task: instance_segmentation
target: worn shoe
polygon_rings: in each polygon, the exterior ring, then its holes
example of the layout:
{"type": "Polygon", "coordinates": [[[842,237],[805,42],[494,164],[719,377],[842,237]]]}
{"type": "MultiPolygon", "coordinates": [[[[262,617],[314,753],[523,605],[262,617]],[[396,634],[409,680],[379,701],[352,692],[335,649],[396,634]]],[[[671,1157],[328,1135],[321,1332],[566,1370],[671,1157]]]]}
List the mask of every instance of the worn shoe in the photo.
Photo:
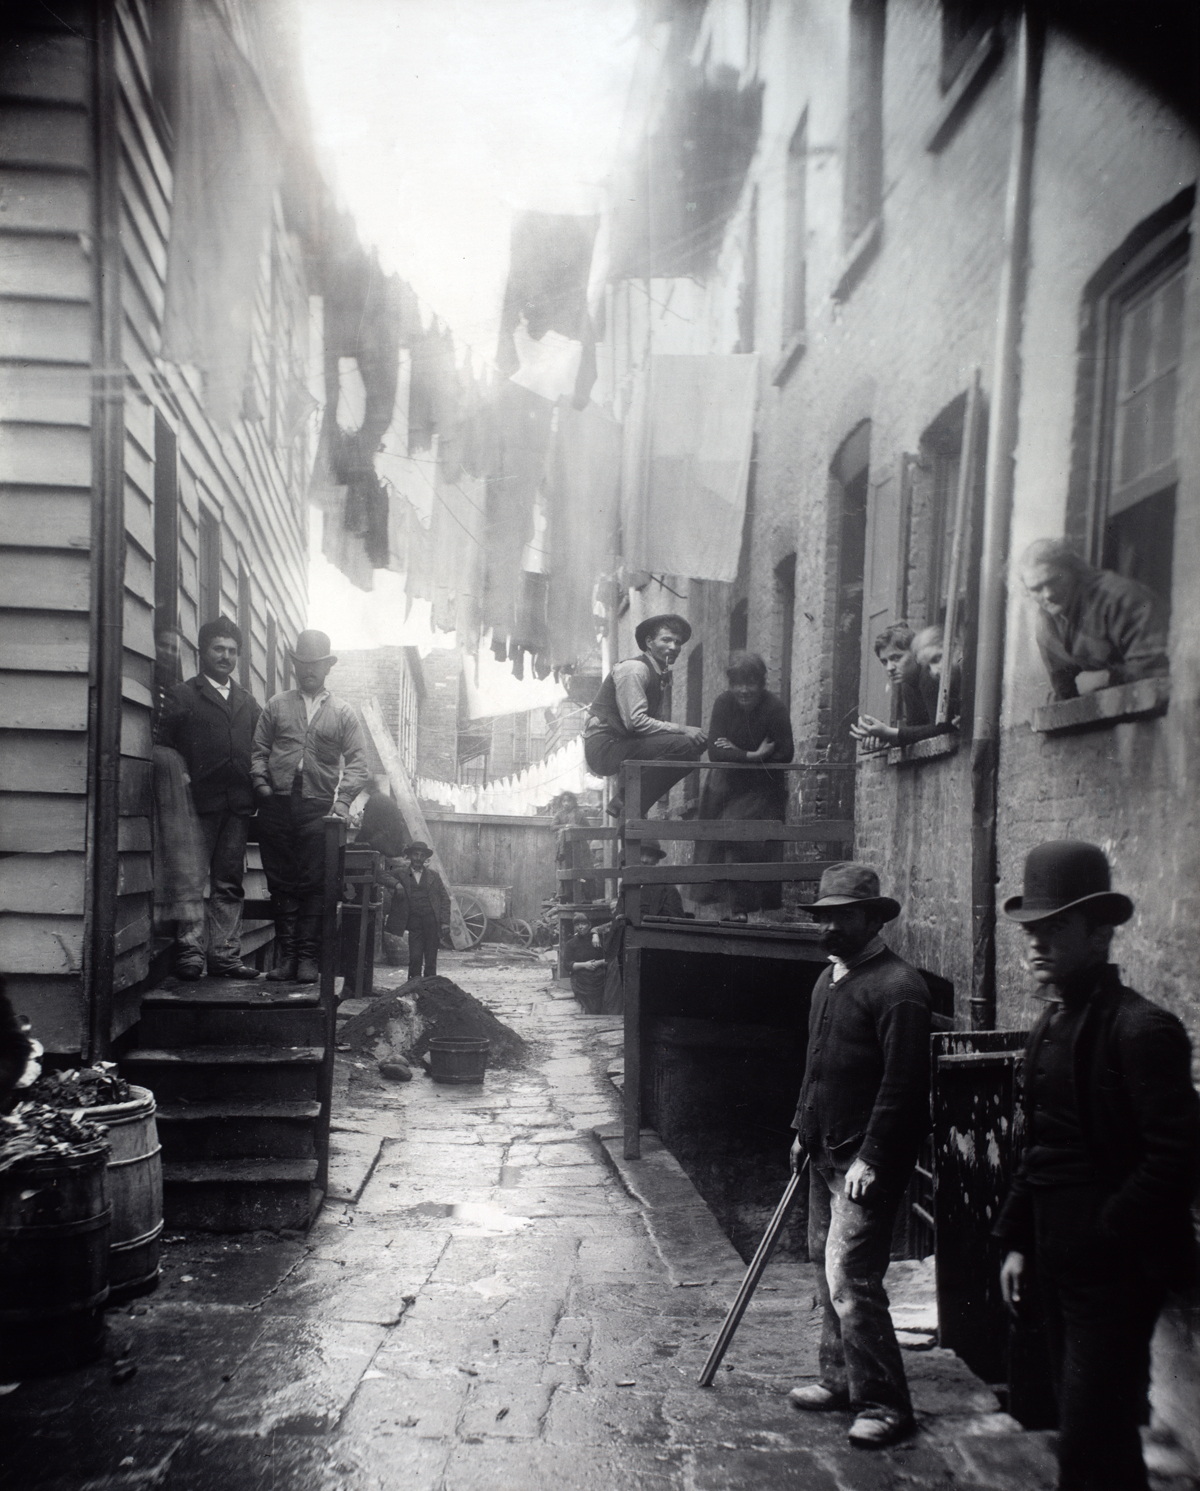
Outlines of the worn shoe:
{"type": "Polygon", "coordinates": [[[213,977],[246,980],[256,980],[259,976],[259,970],[251,965],[240,962],[209,968],[209,975],[213,977]]]}
{"type": "Polygon", "coordinates": [[[825,1411],[846,1409],[849,1405],[848,1391],[829,1388],[820,1381],[795,1388],[788,1393],[788,1400],[797,1410],[812,1411],[825,1411]]]}
{"type": "Polygon", "coordinates": [[[277,966],[267,973],[266,977],[269,982],[296,982],[297,976],[298,960],[294,954],[289,954],[277,966]]]}
{"type": "Polygon", "coordinates": [[[319,964],[311,957],[302,955],[298,961],[295,977],[295,982],[310,984],[318,982],[320,977],[319,964]]]}
{"type": "Polygon", "coordinates": [[[916,1427],[915,1420],[911,1414],[903,1415],[880,1409],[870,1409],[859,1413],[848,1432],[848,1439],[851,1444],[865,1448],[879,1448],[892,1445],[912,1434],[916,1427]]]}
{"type": "Polygon", "coordinates": [[[178,964],[175,971],[176,976],[180,981],[195,982],[203,978],[205,970],[202,963],[195,963],[187,962],[178,964]]]}

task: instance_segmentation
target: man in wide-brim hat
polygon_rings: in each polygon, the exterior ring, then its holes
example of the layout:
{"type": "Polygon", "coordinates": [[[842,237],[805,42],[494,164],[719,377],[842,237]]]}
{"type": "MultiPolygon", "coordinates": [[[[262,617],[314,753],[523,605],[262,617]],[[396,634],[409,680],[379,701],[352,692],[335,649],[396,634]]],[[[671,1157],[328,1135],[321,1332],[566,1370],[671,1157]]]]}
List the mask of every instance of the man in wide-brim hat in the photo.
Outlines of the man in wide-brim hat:
{"type": "Polygon", "coordinates": [[[267,977],[274,981],[315,982],[319,976],[324,866],[324,819],[332,815],[347,817],[349,806],[370,777],[362,729],[353,706],[330,693],[324,682],[336,660],[327,634],[311,628],[300,633],[290,654],[297,686],[274,695],[258,719],[251,756],[251,774],[256,795],[261,856],[273,904],[276,935],[276,965],[267,977]]]}
{"type": "Polygon", "coordinates": [[[1180,1020],[1123,984],[1109,956],[1114,929],[1134,914],[1130,897],[1112,890],[1107,857],[1095,844],[1051,840],[1034,848],[1025,860],[1023,892],[1004,901],[1004,914],[1022,927],[1026,966],[1049,1000],[1026,1045],[1022,1093],[1027,1138],[1023,1155],[994,1231],[1005,1251],[1000,1280],[1005,1303],[1014,1314],[1027,1305],[1027,1260],[1034,1256],[1059,1414],[1058,1453],[1061,1491],[1143,1491],[1147,1484],[1138,1428],[1148,1420],[1149,1345],[1168,1288],[1185,1284],[1193,1277],[1196,1253],[1189,1208],[1200,1171],[1200,1103],[1191,1082],[1191,1047],[1180,1020]]]}
{"type": "Polygon", "coordinates": [[[929,1093],[931,998],[921,974],[887,947],[879,933],[902,909],[895,899],[881,894],[878,873],[864,864],[849,862],[829,866],[822,875],[817,900],[807,908],[821,929],[821,944],[831,963],[819,976],[812,995],[806,1067],[794,1121],[793,1167],[810,1157],[808,1252],[819,1268],[818,1285],[823,1314],[819,1380],[794,1388],[789,1397],[803,1411],[853,1410],[849,1439],[861,1447],[883,1447],[911,1434],[914,1424],[910,1395],[883,1284],[896,1214],[929,1123],[929,1093]]]}
{"type": "MultiPolygon", "coordinates": [[[[584,732],[585,756],[589,770],[598,776],[615,777],[626,760],[676,760],[690,764],[681,768],[655,767],[643,771],[637,816],[644,817],[652,805],[688,774],[691,764],[699,760],[707,740],[701,728],[671,721],[671,669],[693,632],[688,621],[679,615],[665,613],[645,618],[634,631],[639,656],[617,662],[602,684],[591,705],[584,732]]],[[[624,806],[619,790],[610,798],[609,812],[619,816],[624,806]]]]}

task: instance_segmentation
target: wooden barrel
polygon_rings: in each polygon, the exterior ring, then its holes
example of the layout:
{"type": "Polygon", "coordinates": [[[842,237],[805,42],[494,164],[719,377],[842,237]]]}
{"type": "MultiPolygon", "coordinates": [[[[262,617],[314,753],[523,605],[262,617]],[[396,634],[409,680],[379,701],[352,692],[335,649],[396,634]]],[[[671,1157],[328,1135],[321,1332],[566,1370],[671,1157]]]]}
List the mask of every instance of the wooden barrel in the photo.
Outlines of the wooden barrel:
{"type": "Polygon", "coordinates": [[[111,1213],[107,1196],[108,1144],[101,1142],[79,1152],[27,1158],[0,1172],[0,1381],[8,1382],[74,1367],[97,1358],[104,1345],[104,1305],[108,1297],[108,1241],[111,1213]]]}
{"type": "Polygon", "coordinates": [[[86,1109],[86,1117],[106,1126],[111,1154],[108,1166],[108,1193],[112,1211],[109,1251],[110,1299],[119,1301],[155,1290],[159,1280],[160,1239],[163,1228],[163,1195],[161,1149],[157,1136],[155,1096],[149,1089],[131,1085],[131,1098],[124,1102],[86,1109]]]}
{"type": "Polygon", "coordinates": [[[478,1084],[483,1082],[490,1045],[486,1038],[432,1038],[429,1047],[429,1072],[434,1081],[447,1084],[478,1084]]]}

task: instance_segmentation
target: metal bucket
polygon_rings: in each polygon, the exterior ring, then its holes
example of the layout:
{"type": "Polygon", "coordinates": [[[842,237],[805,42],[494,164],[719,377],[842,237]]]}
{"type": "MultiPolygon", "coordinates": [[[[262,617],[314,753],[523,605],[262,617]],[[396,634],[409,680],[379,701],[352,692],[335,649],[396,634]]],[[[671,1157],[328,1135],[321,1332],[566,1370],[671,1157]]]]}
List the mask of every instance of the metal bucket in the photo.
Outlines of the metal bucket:
{"type": "Polygon", "coordinates": [[[107,1127],[111,1156],[108,1166],[108,1192],[112,1210],[109,1261],[110,1300],[123,1300],[152,1291],[158,1286],[160,1242],[163,1225],[163,1194],[161,1148],[156,1129],[154,1093],[144,1087],[131,1086],[132,1097],[124,1102],[87,1109],[87,1117],[107,1127]]]}
{"type": "Polygon", "coordinates": [[[481,1084],[484,1078],[490,1042],[483,1038],[432,1038],[429,1047],[429,1073],[434,1081],[450,1084],[481,1084]]]}
{"type": "Polygon", "coordinates": [[[108,1244],[111,1213],[106,1192],[108,1145],[100,1142],[83,1151],[22,1159],[0,1174],[0,1380],[10,1382],[30,1376],[67,1370],[95,1359],[104,1347],[104,1306],[108,1296],[108,1244]]]}

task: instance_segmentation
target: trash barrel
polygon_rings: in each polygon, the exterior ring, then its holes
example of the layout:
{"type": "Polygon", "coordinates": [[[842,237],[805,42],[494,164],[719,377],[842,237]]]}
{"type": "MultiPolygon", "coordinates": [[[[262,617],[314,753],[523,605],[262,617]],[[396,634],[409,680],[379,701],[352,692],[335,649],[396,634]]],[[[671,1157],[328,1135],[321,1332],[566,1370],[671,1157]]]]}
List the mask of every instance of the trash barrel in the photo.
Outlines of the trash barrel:
{"type": "Polygon", "coordinates": [[[485,1038],[431,1038],[429,1049],[429,1072],[434,1081],[449,1084],[478,1084],[483,1083],[490,1043],[485,1038]]]}
{"type": "Polygon", "coordinates": [[[124,1300],[153,1291],[159,1283],[160,1240],[163,1227],[163,1192],[161,1150],[156,1127],[156,1101],[148,1088],[130,1085],[130,1100],[87,1109],[86,1117],[106,1126],[111,1153],[108,1165],[108,1193],[112,1211],[109,1251],[110,1301],[124,1300]]]}
{"type": "Polygon", "coordinates": [[[101,1142],[64,1153],[34,1155],[18,1161],[0,1174],[0,1381],[10,1382],[76,1367],[100,1356],[104,1341],[104,1308],[108,1295],[108,1253],[111,1212],[107,1194],[108,1143],[101,1142]]]}

